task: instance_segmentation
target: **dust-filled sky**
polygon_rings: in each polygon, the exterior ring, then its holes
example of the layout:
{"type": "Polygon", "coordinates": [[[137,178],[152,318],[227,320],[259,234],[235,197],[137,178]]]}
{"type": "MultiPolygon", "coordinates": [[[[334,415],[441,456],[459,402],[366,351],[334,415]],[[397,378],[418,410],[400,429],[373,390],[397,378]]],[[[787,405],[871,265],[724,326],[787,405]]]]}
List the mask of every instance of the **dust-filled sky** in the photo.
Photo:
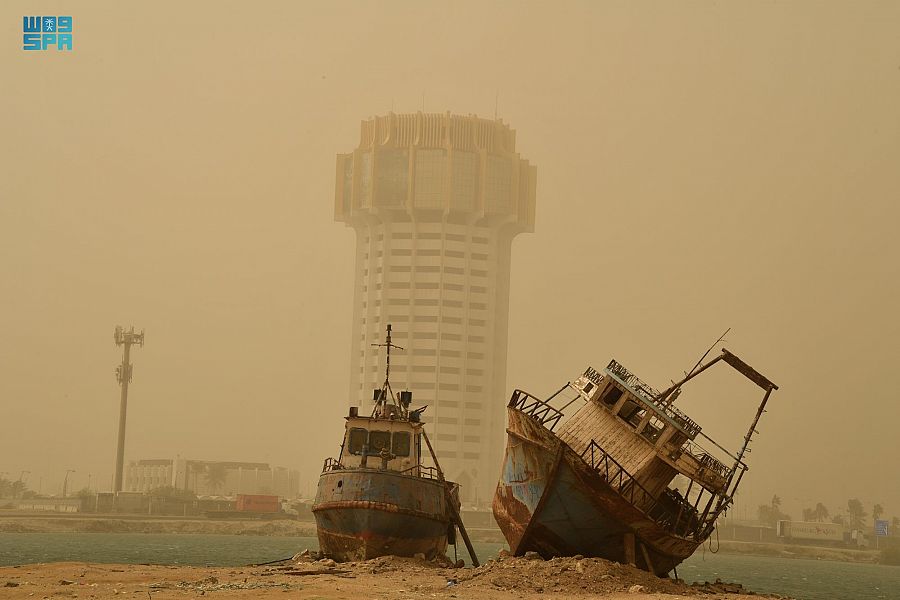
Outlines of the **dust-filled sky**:
{"type": "MultiPolygon", "coordinates": [[[[58,492],[65,469],[76,469],[69,487],[109,487],[115,459],[118,389],[113,372],[121,356],[111,337],[116,323],[146,329],[146,347],[135,350],[126,459],[162,457],[260,461],[302,469],[309,483],[339,443],[348,396],[354,233],[333,220],[335,154],[356,147],[360,120],[389,110],[497,114],[516,129],[518,150],[538,168],[537,230],[513,242],[508,386],[546,395],[591,364],[602,368],[612,356],[660,388],[689,368],[710,343],[729,326],[728,347],[779,384],[753,446],[738,516],[778,493],[791,513],[822,500],[833,512],[851,496],[900,515],[900,406],[896,376],[900,349],[900,4],[893,2],[542,2],[144,2],[37,2],[3,2],[0,22],[0,472],[14,479],[26,469],[31,488],[58,492]],[[23,52],[22,15],[73,15],[74,51],[23,52]]],[[[756,408],[761,391],[723,366],[684,392],[679,402],[714,437],[736,448],[756,408]]]]}

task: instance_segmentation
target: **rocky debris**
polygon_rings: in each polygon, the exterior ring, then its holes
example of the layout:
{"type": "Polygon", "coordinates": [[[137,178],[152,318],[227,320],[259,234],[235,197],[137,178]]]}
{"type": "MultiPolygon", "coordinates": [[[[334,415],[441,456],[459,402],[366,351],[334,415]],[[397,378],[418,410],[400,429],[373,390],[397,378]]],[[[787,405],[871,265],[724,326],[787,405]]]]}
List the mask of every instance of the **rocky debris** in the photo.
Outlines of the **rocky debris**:
{"type": "Polygon", "coordinates": [[[456,575],[460,587],[502,590],[506,591],[568,594],[596,594],[600,595],[616,593],[645,594],[652,593],[690,595],[713,594],[754,594],[737,584],[719,582],[688,586],[683,581],[657,577],[635,567],[595,558],[564,557],[542,560],[539,556],[511,557],[506,553],[501,552],[496,560],[489,560],[479,568],[457,570],[456,575]]]}
{"type": "Polygon", "coordinates": [[[7,581],[4,586],[5,587],[18,587],[20,584],[16,582],[12,581],[7,581]]]}
{"type": "Polygon", "coordinates": [[[711,583],[707,581],[702,583],[696,582],[690,587],[702,593],[711,594],[727,593],[738,594],[746,594],[753,595],[753,592],[744,589],[742,585],[738,583],[733,583],[723,582],[719,579],[716,579],[715,582],[711,583]]]}
{"type": "Polygon", "coordinates": [[[266,581],[249,581],[247,577],[242,581],[227,582],[221,583],[218,578],[211,576],[192,582],[182,581],[177,583],[171,582],[160,582],[152,583],[148,586],[150,590],[162,590],[167,589],[197,592],[202,595],[208,592],[228,590],[282,589],[289,590],[293,588],[291,584],[266,581]]]}

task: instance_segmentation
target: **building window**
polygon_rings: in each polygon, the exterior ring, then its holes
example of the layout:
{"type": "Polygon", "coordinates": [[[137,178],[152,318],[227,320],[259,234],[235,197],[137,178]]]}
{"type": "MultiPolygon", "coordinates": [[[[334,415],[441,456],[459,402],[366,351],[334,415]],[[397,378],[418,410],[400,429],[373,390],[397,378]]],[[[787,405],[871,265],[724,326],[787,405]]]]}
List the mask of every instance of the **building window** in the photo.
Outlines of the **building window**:
{"type": "Polygon", "coordinates": [[[509,212],[512,207],[512,165],[509,159],[496,156],[487,156],[487,172],[485,178],[485,205],[488,212],[498,213],[509,212]]]}
{"type": "Polygon", "coordinates": [[[407,149],[389,149],[378,152],[376,175],[377,179],[376,188],[376,206],[401,206],[405,204],[408,192],[408,180],[409,158],[407,149]]]}
{"type": "Polygon", "coordinates": [[[416,153],[415,190],[415,206],[422,208],[442,208],[443,191],[446,186],[447,176],[447,151],[442,149],[420,149],[416,153]]]}
{"type": "Polygon", "coordinates": [[[452,194],[451,207],[457,210],[471,210],[475,204],[477,181],[477,157],[474,153],[457,151],[453,155],[453,163],[451,180],[452,194]]]}
{"type": "Polygon", "coordinates": [[[366,205],[371,192],[372,182],[372,166],[372,161],[371,152],[363,152],[359,154],[360,166],[359,180],[360,186],[360,193],[357,200],[360,205],[366,205]]]}

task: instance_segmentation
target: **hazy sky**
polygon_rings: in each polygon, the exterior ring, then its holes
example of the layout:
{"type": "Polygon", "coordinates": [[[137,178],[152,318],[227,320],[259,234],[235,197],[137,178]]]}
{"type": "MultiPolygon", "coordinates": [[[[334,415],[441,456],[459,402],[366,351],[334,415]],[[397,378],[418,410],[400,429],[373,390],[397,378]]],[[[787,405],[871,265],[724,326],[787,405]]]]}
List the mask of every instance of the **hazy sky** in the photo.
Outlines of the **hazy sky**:
{"type": "MultiPolygon", "coordinates": [[[[260,461],[301,468],[310,482],[339,443],[347,401],[354,241],[352,230],[333,222],[334,155],[357,146],[360,119],[393,110],[495,114],[516,128],[519,152],[538,167],[537,229],[513,245],[508,385],[545,395],[585,368],[615,358],[659,388],[686,370],[727,326],[729,347],[779,385],[753,447],[743,501],[748,508],[778,492],[792,512],[821,500],[833,509],[852,495],[900,515],[900,410],[896,378],[900,333],[900,4],[893,2],[656,2],[652,3],[270,2],[4,2],[0,12],[0,472],[30,471],[30,487],[57,492],[65,469],[75,468],[74,487],[84,486],[88,473],[108,487],[114,464],[118,410],[116,323],[147,329],[146,347],[135,351],[126,459],[165,457],[260,461]],[[21,16],[71,14],[75,21],[73,52],[23,52],[21,16]]],[[[756,407],[759,390],[723,367],[678,400],[716,438],[736,448],[756,407]]]]}

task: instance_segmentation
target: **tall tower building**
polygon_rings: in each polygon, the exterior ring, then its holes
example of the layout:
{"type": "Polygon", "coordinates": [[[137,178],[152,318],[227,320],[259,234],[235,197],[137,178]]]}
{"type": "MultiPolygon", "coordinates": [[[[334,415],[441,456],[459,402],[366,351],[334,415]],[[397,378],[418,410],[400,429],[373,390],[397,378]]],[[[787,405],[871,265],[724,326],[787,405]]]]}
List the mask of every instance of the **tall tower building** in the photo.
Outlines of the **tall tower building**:
{"type": "Polygon", "coordinates": [[[393,325],[393,341],[406,349],[391,354],[392,388],[413,390],[415,406],[429,405],[423,419],[447,478],[461,483],[463,503],[489,504],[497,481],[505,436],[506,367],[511,241],[517,233],[534,231],[536,169],[515,151],[515,131],[501,121],[447,114],[391,114],[362,121],[359,147],[351,153],[338,155],[334,217],[356,230],[356,256],[350,403],[371,411],[374,388],[380,388],[384,374],[384,351],[371,345],[382,342],[387,322],[393,325]]]}

